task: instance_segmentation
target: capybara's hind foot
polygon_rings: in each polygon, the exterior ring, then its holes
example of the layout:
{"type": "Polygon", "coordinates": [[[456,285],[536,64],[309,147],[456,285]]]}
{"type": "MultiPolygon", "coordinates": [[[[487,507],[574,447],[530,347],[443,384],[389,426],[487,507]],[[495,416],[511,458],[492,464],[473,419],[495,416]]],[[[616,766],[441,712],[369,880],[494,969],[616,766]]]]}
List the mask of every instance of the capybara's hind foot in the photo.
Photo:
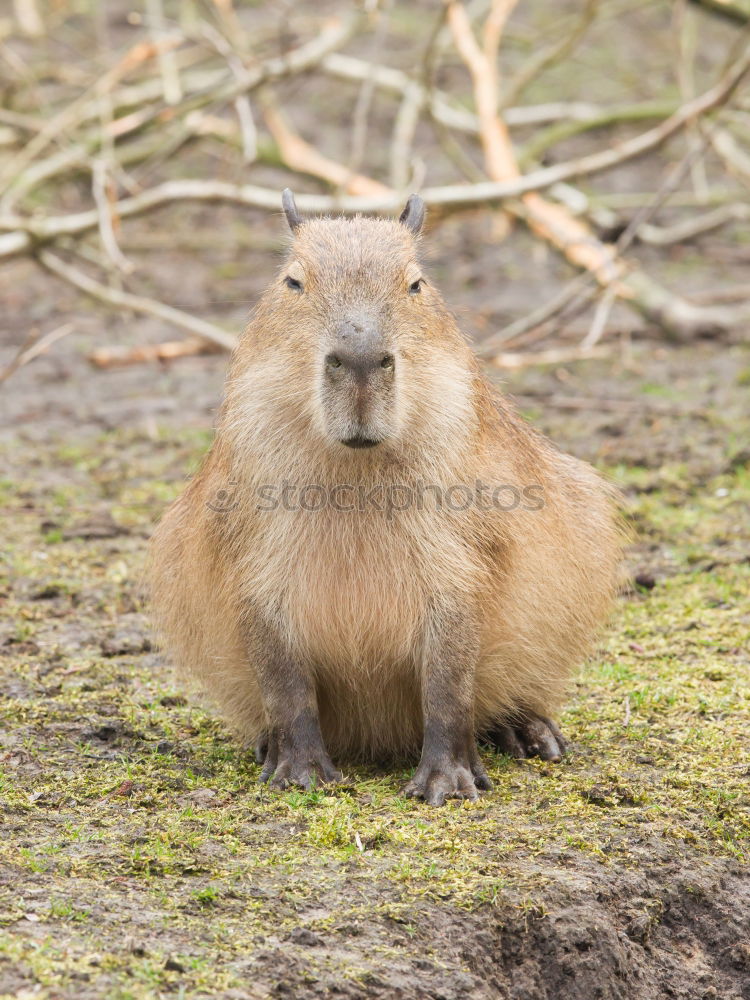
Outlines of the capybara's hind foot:
{"type": "Polygon", "coordinates": [[[487,731],[486,740],[500,752],[518,759],[522,759],[537,756],[544,760],[559,762],[567,749],[567,741],[555,722],[542,716],[530,715],[521,723],[500,724],[487,731]]]}

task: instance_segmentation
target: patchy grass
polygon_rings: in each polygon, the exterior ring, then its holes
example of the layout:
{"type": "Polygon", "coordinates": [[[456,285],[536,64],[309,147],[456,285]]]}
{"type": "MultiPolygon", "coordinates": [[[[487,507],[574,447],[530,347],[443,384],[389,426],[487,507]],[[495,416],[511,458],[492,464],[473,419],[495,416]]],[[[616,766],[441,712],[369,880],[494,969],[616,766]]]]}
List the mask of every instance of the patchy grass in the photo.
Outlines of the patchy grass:
{"type": "Polygon", "coordinates": [[[484,906],[542,920],[551,885],[578,872],[611,881],[648,858],[684,857],[688,866],[719,858],[747,860],[750,833],[748,635],[750,477],[742,464],[705,484],[693,484],[685,467],[665,467],[661,475],[627,465],[610,470],[628,492],[640,540],[634,558],[651,560],[652,578],[622,598],[603,646],[577,679],[563,722],[574,748],[561,765],[484,755],[496,789],[476,803],[452,803],[437,812],[398,794],[409,770],[348,767],[341,788],[275,794],[257,785],[257,765],[213,716],[185,699],[150,646],[138,585],[149,526],[205,446],[206,435],[177,440],[110,433],[85,445],[53,447],[47,466],[60,475],[2,479],[0,498],[13,533],[0,578],[0,679],[4,728],[0,740],[0,868],[0,972],[12,995],[52,997],[260,996],[273,979],[274,954],[298,955],[297,982],[341,980],[362,988],[386,965],[418,951],[441,968],[440,941],[415,943],[424,912],[433,905],[471,914],[484,906]]]}

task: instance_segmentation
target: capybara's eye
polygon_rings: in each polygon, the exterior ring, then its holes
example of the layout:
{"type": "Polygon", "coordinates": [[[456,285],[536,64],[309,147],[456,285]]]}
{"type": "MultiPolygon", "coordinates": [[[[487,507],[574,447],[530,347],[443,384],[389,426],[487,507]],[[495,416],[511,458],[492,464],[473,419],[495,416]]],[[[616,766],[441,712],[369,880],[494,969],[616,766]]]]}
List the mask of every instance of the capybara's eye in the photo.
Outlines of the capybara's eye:
{"type": "Polygon", "coordinates": [[[342,363],[340,359],[335,355],[331,354],[326,357],[326,364],[329,368],[333,369],[337,369],[341,367],[342,363]]]}
{"type": "Polygon", "coordinates": [[[288,287],[296,291],[300,292],[304,289],[302,283],[298,280],[288,275],[285,277],[285,281],[288,287]]]}
{"type": "Polygon", "coordinates": [[[392,370],[394,367],[394,359],[393,355],[388,354],[383,357],[381,361],[381,368],[388,370],[392,370]]]}
{"type": "Polygon", "coordinates": [[[420,278],[410,284],[409,289],[409,293],[413,295],[420,293],[422,284],[424,279],[420,278]]]}

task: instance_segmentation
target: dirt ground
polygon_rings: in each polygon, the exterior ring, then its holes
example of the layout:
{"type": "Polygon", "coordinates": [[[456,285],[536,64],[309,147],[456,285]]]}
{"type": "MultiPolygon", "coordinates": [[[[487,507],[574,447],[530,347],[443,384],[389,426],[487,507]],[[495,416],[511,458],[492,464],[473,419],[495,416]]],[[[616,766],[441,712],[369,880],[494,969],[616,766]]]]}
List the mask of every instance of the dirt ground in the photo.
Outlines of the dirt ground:
{"type": "MultiPolygon", "coordinates": [[[[613,313],[606,359],[489,373],[530,419],[562,447],[594,463],[624,490],[635,537],[628,551],[629,584],[596,653],[576,677],[562,724],[573,746],[561,765],[482,754],[496,788],[474,804],[453,802],[437,812],[398,794],[414,762],[396,762],[391,770],[345,765],[345,784],[329,791],[272,793],[257,784],[258,766],[209,709],[174,681],[170,665],[153,646],[141,581],[146,540],[166,504],[179,492],[209,443],[227,357],[94,371],[84,357],[95,346],[163,340],[175,334],[155,321],[104,311],[20,259],[0,270],[0,367],[35,325],[45,331],[70,320],[75,331],[0,388],[0,997],[51,1000],[314,997],[510,1000],[737,1000],[750,998],[750,387],[750,343],[744,330],[729,340],[672,345],[624,309],[613,313]]],[[[238,332],[255,298],[276,269],[284,242],[280,217],[213,207],[166,210],[123,227],[123,246],[163,299],[238,332]]],[[[426,238],[427,267],[470,336],[478,340],[555,294],[572,272],[519,228],[498,245],[488,211],[433,219],[426,238]]],[[[746,282],[750,226],[741,223],[660,253],[637,247],[640,262],[684,294],[746,282]]],[[[610,191],[647,190],[671,160],[670,149],[600,181],[610,191]]],[[[590,315],[562,333],[567,343],[584,334],[590,315]]],[[[582,84],[601,66],[590,54],[580,65],[582,84]]],[[[283,187],[283,171],[268,169],[265,181],[283,187]]],[[[624,82],[634,90],[646,86],[633,70],[624,82]]],[[[631,32],[623,32],[623,53],[636,45],[631,32]]]]}

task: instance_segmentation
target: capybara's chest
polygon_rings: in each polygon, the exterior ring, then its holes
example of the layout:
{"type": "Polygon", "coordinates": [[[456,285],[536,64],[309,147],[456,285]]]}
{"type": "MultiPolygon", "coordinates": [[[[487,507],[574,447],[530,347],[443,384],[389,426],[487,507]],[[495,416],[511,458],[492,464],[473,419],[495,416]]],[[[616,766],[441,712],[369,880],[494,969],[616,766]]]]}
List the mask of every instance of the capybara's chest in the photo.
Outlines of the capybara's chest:
{"type": "Polygon", "coordinates": [[[263,594],[263,603],[274,608],[292,645],[321,666],[366,670],[416,659],[431,607],[446,587],[464,589],[474,585],[474,566],[459,533],[440,521],[394,514],[391,518],[334,512],[294,512],[278,523],[257,542],[253,575],[263,594]]]}

